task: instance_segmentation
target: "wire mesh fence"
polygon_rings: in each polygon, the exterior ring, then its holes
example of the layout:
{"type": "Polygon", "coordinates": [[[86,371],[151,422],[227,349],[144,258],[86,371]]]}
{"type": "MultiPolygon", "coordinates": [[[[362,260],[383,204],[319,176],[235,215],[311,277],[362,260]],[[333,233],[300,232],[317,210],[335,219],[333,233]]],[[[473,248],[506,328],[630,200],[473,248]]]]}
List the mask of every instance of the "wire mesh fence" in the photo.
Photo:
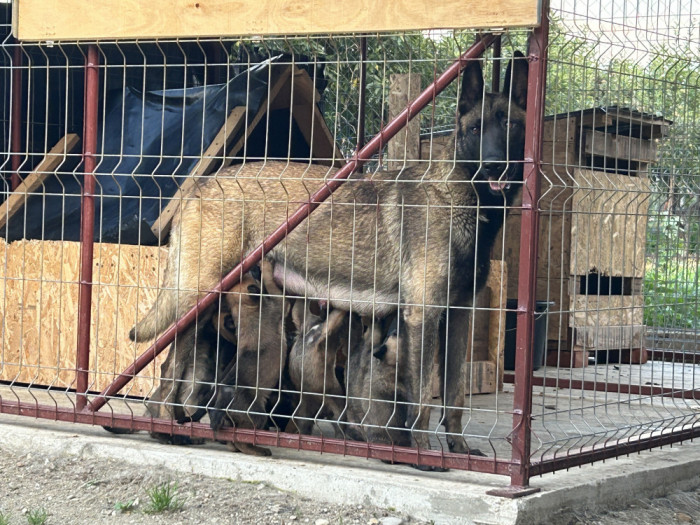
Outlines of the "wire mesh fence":
{"type": "Polygon", "coordinates": [[[0,350],[0,410],[98,423],[116,432],[147,431],[159,440],[183,444],[214,438],[227,440],[231,449],[264,456],[279,445],[364,456],[429,468],[463,468],[509,475],[523,456],[536,474],[693,436],[697,425],[695,356],[698,346],[698,70],[698,15],[690,4],[552,3],[545,59],[524,30],[509,30],[496,36],[469,30],[283,37],[20,43],[10,37],[9,10],[4,10],[0,81],[3,85],[2,122],[3,341],[0,350]],[[532,72],[545,62],[547,79],[539,168],[529,176],[528,118],[538,118],[532,72]],[[514,384],[532,380],[532,409],[514,423],[520,396],[514,384]],[[524,283],[525,247],[537,249],[532,283],[524,283]],[[405,108],[425,90],[426,107],[410,122],[405,108]],[[536,177],[537,236],[527,225],[536,177]],[[522,320],[533,319],[531,342],[521,334],[522,320]],[[531,350],[533,367],[523,357],[523,344],[531,350]],[[245,256],[257,248],[262,264],[245,256]],[[86,81],[86,71],[97,71],[96,81],[86,81]],[[279,243],[260,245],[271,233],[279,243]]]}

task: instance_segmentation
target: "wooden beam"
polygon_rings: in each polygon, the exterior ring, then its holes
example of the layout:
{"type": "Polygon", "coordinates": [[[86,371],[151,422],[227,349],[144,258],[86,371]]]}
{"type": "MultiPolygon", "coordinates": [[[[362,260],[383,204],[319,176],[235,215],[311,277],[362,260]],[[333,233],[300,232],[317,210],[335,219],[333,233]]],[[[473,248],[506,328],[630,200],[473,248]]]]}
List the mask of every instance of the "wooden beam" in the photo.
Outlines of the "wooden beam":
{"type": "MultiPolygon", "coordinates": [[[[388,166],[389,170],[399,170],[416,164],[411,162],[420,158],[420,119],[416,118],[408,122],[402,131],[395,136],[389,141],[387,146],[388,166]]],[[[421,91],[421,75],[414,73],[409,74],[390,74],[389,109],[389,120],[393,119],[405,109],[408,105],[421,91]]]]}
{"type": "Polygon", "coordinates": [[[245,135],[240,138],[231,149],[224,160],[224,165],[230,164],[233,159],[243,148],[250,136],[262,119],[271,108],[277,104],[276,100],[282,89],[288,82],[291,77],[292,70],[291,67],[284,68],[277,78],[274,76],[276,69],[273,69],[273,76],[270,81],[271,85],[267,98],[261,102],[260,107],[248,126],[245,135]]]}
{"type": "Polygon", "coordinates": [[[311,150],[313,157],[319,159],[318,163],[324,165],[332,165],[339,168],[344,164],[344,158],[335,141],[334,137],[317,105],[321,97],[313,86],[313,82],[306,71],[297,68],[294,74],[294,86],[295,99],[292,109],[292,115],[311,150]]]}
{"type": "Polygon", "coordinates": [[[622,135],[597,131],[585,130],[585,153],[588,154],[633,161],[653,162],[657,161],[656,145],[653,141],[622,135]]]}
{"type": "Polygon", "coordinates": [[[80,141],[78,134],[67,134],[59,140],[56,144],[46,155],[36,168],[24,178],[17,188],[11,193],[5,202],[0,205],[0,228],[2,228],[17,211],[23,207],[29,195],[41,185],[46,178],[54,174],[56,169],[65,159],[67,154],[73,151],[80,141]]]}
{"type": "Polygon", "coordinates": [[[218,162],[222,161],[225,150],[228,144],[241,128],[244,122],[246,107],[240,106],[233,109],[225,123],[203,155],[201,159],[195,166],[153,224],[151,228],[156,237],[163,242],[169,231],[173,217],[182,200],[201,178],[212,172],[218,162]]]}
{"type": "Polygon", "coordinates": [[[400,31],[422,29],[532,27],[538,26],[541,0],[470,0],[467,4],[462,0],[442,0],[438,2],[423,0],[318,0],[268,0],[246,1],[216,0],[161,0],[157,2],[145,2],[141,0],[102,0],[87,4],[82,0],[13,0],[12,35],[23,41],[100,40],[122,39],[219,37],[228,36],[400,31]]]}

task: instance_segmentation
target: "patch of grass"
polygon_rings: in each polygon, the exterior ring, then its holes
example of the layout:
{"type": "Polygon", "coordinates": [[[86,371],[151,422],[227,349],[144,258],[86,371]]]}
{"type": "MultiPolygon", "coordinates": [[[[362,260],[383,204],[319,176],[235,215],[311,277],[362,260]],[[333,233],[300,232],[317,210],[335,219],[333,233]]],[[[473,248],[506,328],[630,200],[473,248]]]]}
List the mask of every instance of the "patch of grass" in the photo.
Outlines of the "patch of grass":
{"type": "Polygon", "coordinates": [[[11,514],[1,511],[0,512],[0,525],[9,525],[10,523],[11,514]]]}
{"type": "Polygon", "coordinates": [[[44,525],[49,515],[43,507],[42,508],[29,510],[26,516],[28,524],[31,525],[44,525]]]}
{"type": "Polygon", "coordinates": [[[178,492],[178,486],[177,482],[166,481],[151,488],[146,491],[149,500],[149,504],[143,511],[150,514],[168,511],[177,511],[182,509],[184,505],[184,500],[179,497],[178,492]]]}
{"type": "Polygon", "coordinates": [[[129,500],[125,502],[116,502],[114,506],[115,510],[121,513],[127,513],[133,511],[135,507],[135,500],[129,500]]]}

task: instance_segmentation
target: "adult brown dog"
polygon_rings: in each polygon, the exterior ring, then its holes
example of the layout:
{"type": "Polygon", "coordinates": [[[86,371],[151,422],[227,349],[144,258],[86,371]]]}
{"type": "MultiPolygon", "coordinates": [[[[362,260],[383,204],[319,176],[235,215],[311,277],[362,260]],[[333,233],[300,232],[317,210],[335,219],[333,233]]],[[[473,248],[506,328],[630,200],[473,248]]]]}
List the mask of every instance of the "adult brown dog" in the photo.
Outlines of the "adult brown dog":
{"type": "MultiPolygon", "coordinates": [[[[480,62],[470,61],[463,75],[454,140],[441,159],[395,172],[356,174],[267,256],[275,262],[275,277],[287,294],[324,298],[333,307],[379,318],[399,308],[398,338],[400,346],[398,356],[399,377],[408,403],[407,424],[417,445],[428,449],[430,386],[440,318],[447,305],[470,304],[474,293],[483,287],[488,272],[491,248],[522,179],[528,64],[518,52],[507,69],[503,93],[485,93],[480,62]]],[[[281,162],[248,163],[222,171],[193,190],[175,215],[169,246],[168,264],[162,288],[152,309],[130,332],[131,340],[142,341],[153,339],[180,316],[289,216],[332,171],[319,165],[281,162]]],[[[445,423],[449,435],[461,435],[461,409],[464,403],[463,356],[449,355],[452,373],[448,374],[448,406],[458,407],[448,412],[445,423]]],[[[469,451],[462,439],[452,439],[449,447],[454,451],[469,451]]]]}

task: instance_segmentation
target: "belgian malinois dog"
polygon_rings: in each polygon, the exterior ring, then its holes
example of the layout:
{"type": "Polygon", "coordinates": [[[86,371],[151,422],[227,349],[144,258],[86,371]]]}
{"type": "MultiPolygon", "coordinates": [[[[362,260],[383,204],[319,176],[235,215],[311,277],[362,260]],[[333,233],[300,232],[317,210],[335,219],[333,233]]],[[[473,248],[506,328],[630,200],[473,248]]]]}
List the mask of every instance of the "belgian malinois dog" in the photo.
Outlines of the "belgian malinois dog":
{"type": "MultiPolygon", "coordinates": [[[[491,248],[522,181],[524,148],[528,64],[518,52],[507,68],[503,93],[485,93],[480,63],[472,60],[464,70],[453,140],[440,159],[398,171],[354,175],[266,257],[275,262],[275,278],[286,294],[327,299],[329,306],[379,318],[398,310],[397,334],[399,343],[397,365],[408,405],[406,425],[418,447],[427,448],[432,374],[441,316],[447,305],[470,305],[474,294],[484,286],[489,267],[491,248]]],[[[130,332],[131,340],[144,341],[154,338],[176,320],[305,201],[333,170],[319,165],[269,161],[244,164],[223,170],[194,189],[182,203],[173,221],[165,279],[154,306],[130,332]]],[[[461,437],[461,411],[464,401],[464,355],[449,355],[450,371],[446,376],[449,394],[446,405],[458,408],[447,412],[445,423],[448,434],[461,437]]],[[[469,452],[462,438],[449,441],[452,451],[469,452]]]]}

